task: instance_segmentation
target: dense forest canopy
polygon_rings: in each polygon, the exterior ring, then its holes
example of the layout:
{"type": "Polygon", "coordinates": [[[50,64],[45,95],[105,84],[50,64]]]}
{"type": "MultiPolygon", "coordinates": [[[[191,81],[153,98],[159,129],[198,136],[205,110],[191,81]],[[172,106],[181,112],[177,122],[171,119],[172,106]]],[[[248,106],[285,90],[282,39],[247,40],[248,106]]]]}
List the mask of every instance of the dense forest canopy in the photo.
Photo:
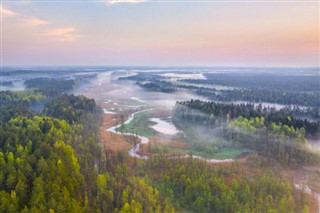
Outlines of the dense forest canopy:
{"type": "MultiPolygon", "coordinates": [[[[117,153],[101,150],[98,143],[99,109],[93,100],[81,96],[63,95],[48,102],[40,113],[30,112],[25,115],[20,115],[20,110],[13,112],[7,122],[2,122],[0,128],[1,139],[0,144],[0,192],[1,196],[0,205],[0,212],[153,212],[173,212],[188,209],[195,212],[221,212],[254,211],[259,212],[263,210],[283,212],[308,212],[308,203],[304,193],[299,195],[290,182],[282,180],[267,172],[257,177],[251,176],[239,176],[241,168],[235,166],[228,169],[216,169],[204,162],[193,159],[169,159],[164,156],[159,156],[146,161],[130,158],[128,154],[121,152],[117,153]],[[231,181],[227,181],[228,177],[233,177],[231,181]]],[[[19,93],[18,101],[31,98],[30,91],[19,93]]],[[[17,100],[17,94],[5,92],[0,93],[7,99],[17,100]]],[[[11,101],[3,102],[2,107],[7,108],[11,101]]],[[[38,97],[36,92],[31,91],[38,97]]]]}
{"type": "Polygon", "coordinates": [[[230,74],[226,73],[203,73],[206,78],[205,80],[183,80],[189,82],[193,82],[199,84],[214,84],[226,86],[231,86],[249,89],[262,89],[279,91],[283,91],[308,92],[315,91],[319,92],[319,81],[316,77],[316,75],[285,75],[277,74],[279,75],[271,74],[252,74],[254,73],[245,74],[241,73],[241,74],[234,73],[230,74]]]}
{"type": "Polygon", "coordinates": [[[306,116],[313,111],[303,110],[296,108],[285,108],[278,110],[274,108],[264,107],[260,105],[256,107],[252,104],[229,104],[212,102],[208,102],[197,100],[190,100],[192,101],[177,102],[175,107],[173,121],[181,128],[187,128],[185,124],[203,126],[208,128],[208,131],[214,131],[218,128],[222,128],[222,137],[228,140],[238,143],[242,146],[259,152],[265,155],[275,157],[287,163],[319,163],[319,156],[307,148],[305,144],[307,143],[306,137],[313,138],[319,138],[320,126],[320,121],[310,121],[306,119],[296,118],[296,116],[306,116]]]}
{"type": "Polygon", "coordinates": [[[56,97],[65,92],[69,92],[73,89],[75,82],[74,80],[59,79],[49,78],[35,78],[33,79],[29,79],[24,82],[27,88],[32,88],[37,90],[43,93],[48,96],[52,97],[56,97]]]}
{"type": "MultiPolygon", "coordinates": [[[[166,152],[159,152],[143,160],[131,157],[127,150],[114,152],[101,145],[101,136],[102,110],[94,100],[81,95],[70,94],[77,85],[97,76],[93,73],[84,73],[72,71],[72,77],[58,77],[65,71],[59,70],[55,73],[45,69],[42,74],[51,74],[55,77],[40,77],[28,78],[24,83],[27,89],[19,92],[0,91],[0,212],[113,212],[117,213],[140,212],[226,212],[277,212],[281,213],[294,212],[311,212],[315,206],[305,188],[298,188],[293,180],[278,172],[279,169],[298,168],[305,166],[313,167],[320,162],[319,155],[307,148],[308,140],[319,138],[320,116],[317,83],[315,79],[307,76],[301,78],[292,76],[285,83],[283,75],[274,80],[273,75],[265,75],[263,80],[254,75],[250,77],[245,75],[203,74],[207,78],[200,80],[173,80],[160,72],[149,72],[146,67],[144,71],[128,77],[121,77],[117,80],[134,80],[135,84],[149,91],[171,93],[186,91],[219,101],[233,101],[240,100],[256,102],[268,102],[309,106],[304,108],[295,106],[277,109],[252,103],[238,104],[194,100],[177,102],[172,115],[172,122],[184,132],[171,137],[175,139],[184,139],[190,150],[189,154],[166,155],[166,152]],[[205,158],[214,154],[219,150],[232,148],[242,151],[238,159],[220,165],[208,163],[205,158]],[[203,159],[195,158],[193,151],[201,150],[207,155],[203,159]]],[[[40,72],[35,70],[8,70],[0,74],[6,77],[17,75],[32,75],[40,72]]],[[[112,136],[105,143],[114,143],[112,136]]],[[[125,114],[118,115],[124,123],[125,114]]],[[[107,103],[115,109],[117,103],[107,103]]],[[[130,99],[130,103],[142,101],[130,99]]],[[[191,73],[186,71],[181,73],[187,75],[191,73]]],[[[136,112],[131,108],[127,111],[136,112]]],[[[159,149],[167,148],[153,146],[159,149]]]]}
{"type": "Polygon", "coordinates": [[[304,74],[295,74],[295,75],[287,73],[282,74],[270,73],[265,74],[243,73],[209,73],[203,72],[205,79],[181,79],[173,82],[169,77],[165,77],[156,72],[145,72],[143,73],[139,73],[133,76],[119,78],[119,80],[133,80],[141,87],[151,91],[158,91],[166,93],[170,93],[176,91],[186,89],[195,93],[195,94],[209,98],[210,100],[230,102],[235,101],[243,101],[261,103],[261,102],[282,104],[285,105],[296,105],[314,107],[320,108],[320,88],[318,76],[315,74],[302,75],[304,74]]]}
{"type": "Polygon", "coordinates": [[[298,107],[288,107],[282,108],[278,110],[273,107],[262,107],[262,105],[257,106],[253,103],[233,104],[214,102],[209,102],[197,100],[190,100],[192,101],[177,102],[176,107],[176,112],[180,114],[184,113],[188,116],[193,116],[188,114],[191,110],[198,111],[205,114],[202,116],[198,116],[194,119],[200,119],[199,123],[205,121],[209,125],[213,127],[217,119],[221,122],[239,117],[240,116],[244,117],[248,119],[255,117],[264,118],[265,122],[269,125],[273,122],[277,124],[282,124],[295,127],[293,128],[304,128],[306,131],[306,136],[313,137],[319,137],[320,129],[320,112],[319,108],[307,108],[303,109],[298,107]],[[204,115],[210,115],[209,117],[204,115]]]}

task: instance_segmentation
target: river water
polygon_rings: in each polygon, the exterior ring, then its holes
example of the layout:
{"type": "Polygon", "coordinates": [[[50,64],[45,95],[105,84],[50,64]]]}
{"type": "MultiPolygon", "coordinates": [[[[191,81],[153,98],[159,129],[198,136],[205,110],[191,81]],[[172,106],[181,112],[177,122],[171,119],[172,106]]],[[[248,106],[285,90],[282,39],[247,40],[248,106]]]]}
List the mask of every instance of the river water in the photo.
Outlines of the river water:
{"type": "MultiPolygon", "coordinates": [[[[167,94],[156,92],[145,91],[133,83],[129,82],[112,81],[112,72],[107,72],[105,73],[98,74],[97,79],[93,80],[87,85],[77,89],[76,94],[81,94],[94,99],[97,101],[111,103],[111,99],[130,108],[146,107],[155,108],[162,107],[171,108],[175,105],[176,101],[181,101],[193,99],[207,100],[204,98],[185,91],[171,94],[167,94]],[[121,103],[122,100],[131,100],[131,103],[121,103]]],[[[135,145],[128,151],[130,156],[141,159],[147,159],[150,157],[136,153],[140,150],[140,144],[146,144],[150,141],[147,137],[141,136],[137,136],[141,142],[135,145]]],[[[204,160],[211,163],[230,162],[234,159],[227,159],[223,160],[217,159],[206,159],[202,157],[193,155],[192,157],[197,159],[204,160]]],[[[122,124],[109,127],[107,131],[117,134],[136,136],[131,133],[122,133],[115,130],[123,125],[122,124]]],[[[131,114],[124,124],[126,124],[130,123],[135,115],[141,111],[131,114]]],[[[118,112],[110,109],[105,109],[105,114],[113,114],[118,112]]],[[[317,199],[320,207],[320,194],[316,192],[312,192],[317,199]]],[[[263,105],[272,106],[278,108],[282,108],[283,106],[264,103],[263,105]]],[[[189,155],[179,157],[190,157],[189,155]]],[[[116,109],[120,106],[115,105],[116,109]]]]}
{"type": "Polygon", "coordinates": [[[298,184],[294,184],[294,187],[299,190],[303,191],[305,193],[313,196],[317,199],[318,207],[318,213],[320,213],[320,193],[317,192],[311,189],[306,185],[298,184]]]}
{"type": "Polygon", "coordinates": [[[173,124],[166,121],[162,120],[159,118],[150,118],[149,120],[156,123],[155,125],[151,126],[149,126],[158,132],[167,135],[174,135],[178,133],[179,131],[173,124]]]}
{"type": "MultiPolygon", "coordinates": [[[[124,125],[128,124],[133,120],[135,115],[139,113],[143,113],[144,112],[154,110],[152,109],[146,109],[144,110],[138,111],[131,114],[128,118],[123,124],[119,124],[111,127],[106,130],[115,134],[116,134],[139,137],[140,143],[133,146],[128,152],[131,157],[133,157],[141,159],[148,159],[149,157],[150,156],[138,154],[137,152],[138,152],[140,148],[140,144],[148,144],[149,140],[148,138],[140,135],[137,135],[132,133],[124,132],[120,132],[116,130],[124,125]]],[[[220,160],[222,159],[216,159],[204,158],[200,156],[192,155],[193,158],[206,161],[207,162],[214,163],[231,162],[234,160],[232,159],[226,159],[220,160]]],[[[191,156],[189,155],[182,155],[184,156],[174,157],[177,158],[187,158],[191,156]]]]}

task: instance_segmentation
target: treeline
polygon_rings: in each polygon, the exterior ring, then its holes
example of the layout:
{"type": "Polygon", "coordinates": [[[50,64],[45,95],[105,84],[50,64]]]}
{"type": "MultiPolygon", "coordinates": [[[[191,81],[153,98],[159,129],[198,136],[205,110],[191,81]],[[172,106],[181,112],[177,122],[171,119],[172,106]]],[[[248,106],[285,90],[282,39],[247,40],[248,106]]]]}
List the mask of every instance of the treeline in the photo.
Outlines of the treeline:
{"type": "Polygon", "coordinates": [[[160,74],[156,72],[149,73],[147,72],[139,72],[138,74],[130,76],[124,77],[119,77],[118,80],[125,80],[142,81],[156,81],[167,78],[165,77],[157,74],[160,74]]]}
{"type": "Polygon", "coordinates": [[[36,91],[40,92],[45,95],[49,97],[53,97],[53,98],[57,97],[66,92],[70,92],[73,88],[75,84],[75,80],[58,79],[52,78],[36,78],[32,79],[27,79],[24,83],[28,89],[36,89],[36,91]]]}
{"type": "Polygon", "coordinates": [[[0,91],[0,122],[5,122],[9,121],[11,117],[26,115],[26,116],[30,116],[37,112],[41,111],[46,103],[51,100],[60,96],[72,90],[75,83],[76,82],[73,80],[55,79],[43,78],[36,78],[34,79],[26,80],[25,85],[31,90],[21,91],[0,91]]]}
{"type": "Polygon", "coordinates": [[[201,84],[210,84],[226,86],[237,87],[253,90],[271,90],[291,92],[306,92],[319,91],[319,80],[317,74],[311,75],[292,75],[270,74],[257,74],[249,73],[251,74],[225,73],[206,73],[202,74],[207,78],[205,79],[188,79],[183,81],[192,83],[201,84]]]}
{"type": "Polygon", "coordinates": [[[212,100],[225,101],[244,101],[260,103],[261,102],[275,103],[287,105],[300,105],[305,106],[320,107],[319,81],[316,75],[288,75],[266,74],[257,74],[213,73],[204,73],[204,76],[208,79],[192,79],[182,80],[185,82],[197,84],[221,85],[224,86],[234,87],[237,89],[231,90],[221,90],[217,92],[208,91],[207,89],[198,90],[196,93],[209,98],[212,100]]]}
{"type": "MultiPolygon", "coordinates": [[[[10,70],[3,70],[0,74],[0,76],[10,76],[25,75],[32,75],[39,74],[40,72],[35,70],[14,70],[8,69],[10,70]]],[[[43,73],[49,74],[46,72],[41,72],[43,73]]]]}
{"type": "Polygon", "coordinates": [[[94,114],[98,113],[98,109],[93,99],[89,99],[83,96],[80,96],[70,95],[65,94],[61,96],[48,102],[45,106],[43,110],[44,114],[49,116],[61,119],[65,119],[67,121],[71,124],[74,122],[78,122],[82,121],[79,119],[85,119],[85,115],[90,114],[94,114]]]}
{"type": "Polygon", "coordinates": [[[260,103],[263,102],[270,103],[274,103],[286,105],[297,105],[315,107],[320,107],[320,92],[316,91],[311,93],[307,92],[289,92],[277,91],[269,89],[270,90],[256,89],[243,89],[223,90],[219,90],[204,88],[200,88],[195,91],[196,95],[197,94],[208,98],[212,100],[221,101],[225,101],[229,102],[234,101],[244,101],[260,103]]]}
{"type": "Polygon", "coordinates": [[[167,93],[171,93],[177,91],[175,87],[174,88],[170,82],[155,80],[156,81],[148,82],[142,82],[138,81],[136,84],[143,88],[147,89],[151,91],[162,92],[167,93]]]}
{"type": "Polygon", "coordinates": [[[273,123],[285,125],[300,129],[301,128],[305,128],[306,136],[316,138],[320,136],[320,124],[319,117],[320,113],[319,109],[311,108],[303,109],[296,107],[286,107],[278,110],[273,107],[262,107],[262,105],[255,106],[253,103],[243,103],[241,104],[210,102],[195,100],[185,101],[177,102],[175,108],[175,115],[179,118],[193,121],[195,123],[200,124],[204,124],[209,127],[212,128],[216,127],[240,116],[249,119],[253,117],[263,118],[267,126],[269,126],[273,123]]]}
{"type": "Polygon", "coordinates": [[[147,90],[159,92],[170,93],[174,92],[177,90],[175,86],[172,83],[162,80],[167,78],[158,74],[160,73],[147,73],[141,72],[137,74],[132,76],[124,77],[119,77],[118,80],[131,80],[136,81],[136,84],[143,88],[147,89],[147,90]]]}
{"type": "Polygon", "coordinates": [[[0,85],[5,86],[13,86],[13,82],[11,81],[2,81],[4,82],[0,82],[0,85]]]}
{"type": "Polygon", "coordinates": [[[101,150],[98,144],[99,128],[99,109],[93,100],[82,96],[64,95],[47,103],[43,111],[37,114],[33,112],[26,116],[20,116],[17,111],[9,121],[0,124],[0,212],[153,212],[171,212],[189,210],[195,212],[229,212],[246,211],[259,212],[263,211],[286,212],[308,212],[308,200],[305,194],[295,190],[291,183],[276,177],[271,173],[263,171],[261,175],[241,176],[242,168],[235,163],[228,167],[215,168],[203,161],[196,160],[192,158],[172,159],[160,155],[147,160],[140,160],[129,156],[127,152],[119,152],[115,153],[107,150],[101,150]]]}
{"type": "Polygon", "coordinates": [[[186,89],[198,95],[203,96],[215,101],[224,101],[228,102],[235,101],[243,101],[259,103],[263,102],[287,105],[297,105],[315,107],[320,107],[320,102],[319,81],[316,75],[301,75],[257,74],[250,73],[248,74],[224,73],[202,73],[207,79],[188,79],[178,80],[178,83],[173,84],[173,83],[166,81],[167,77],[161,76],[161,72],[145,72],[127,77],[121,77],[117,80],[132,80],[142,87],[148,90],[166,92],[173,92],[182,89],[186,89]],[[217,89],[213,87],[211,88],[207,85],[233,87],[226,89],[217,89]]]}
{"type": "Polygon", "coordinates": [[[9,121],[12,117],[21,116],[25,115],[26,116],[33,114],[33,112],[29,110],[31,107],[40,102],[45,101],[46,97],[42,94],[38,92],[30,91],[17,92],[9,91],[1,91],[0,94],[0,123],[5,123],[9,121]]]}
{"type": "Polygon", "coordinates": [[[312,153],[305,146],[306,142],[305,137],[306,135],[315,137],[319,137],[320,125],[319,121],[316,122],[305,119],[296,118],[293,114],[298,112],[303,115],[303,110],[286,108],[279,110],[272,108],[262,108],[261,104],[257,107],[252,104],[227,104],[223,103],[207,102],[196,100],[177,102],[174,110],[173,121],[179,127],[184,128],[184,124],[205,126],[213,131],[213,128],[222,127],[223,131],[223,136],[225,139],[240,143],[241,147],[245,147],[257,151],[266,155],[278,158],[289,164],[319,162],[319,156],[312,153]]]}
{"type": "Polygon", "coordinates": [[[270,156],[278,159],[290,165],[312,164],[320,162],[320,158],[319,154],[312,152],[305,146],[307,142],[304,137],[305,131],[303,128],[294,128],[293,126],[271,123],[271,125],[267,125],[263,117],[255,117],[247,119],[240,116],[236,119],[227,124],[224,133],[225,138],[239,143],[243,146],[254,150],[266,156],[270,156]]]}
{"type": "Polygon", "coordinates": [[[84,67],[79,67],[75,69],[75,67],[71,67],[67,69],[65,67],[61,69],[59,67],[49,68],[50,69],[43,67],[41,69],[35,68],[37,69],[28,69],[24,70],[18,69],[18,70],[12,67],[3,67],[3,69],[1,73],[0,71],[0,76],[18,76],[45,75],[50,75],[51,77],[65,75],[67,70],[68,74],[75,74],[85,72],[83,73],[88,73],[88,70],[84,69],[82,68],[84,67]]]}

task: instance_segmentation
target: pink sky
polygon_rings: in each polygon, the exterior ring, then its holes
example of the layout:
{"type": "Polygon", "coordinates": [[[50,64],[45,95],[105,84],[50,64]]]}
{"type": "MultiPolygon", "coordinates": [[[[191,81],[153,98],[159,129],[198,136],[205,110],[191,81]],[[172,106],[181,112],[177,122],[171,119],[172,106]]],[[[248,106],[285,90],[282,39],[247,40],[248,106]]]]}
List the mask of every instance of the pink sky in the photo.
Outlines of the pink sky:
{"type": "Polygon", "coordinates": [[[297,2],[275,2],[269,3],[261,1],[229,3],[223,2],[191,2],[187,3],[179,2],[157,2],[139,1],[134,3],[113,1],[108,3],[87,0],[89,2],[57,3],[29,1],[8,2],[4,1],[1,6],[2,40],[2,59],[3,65],[155,65],[162,66],[179,65],[186,66],[190,65],[219,66],[319,66],[319,2],[315,1],[297,2]]]}

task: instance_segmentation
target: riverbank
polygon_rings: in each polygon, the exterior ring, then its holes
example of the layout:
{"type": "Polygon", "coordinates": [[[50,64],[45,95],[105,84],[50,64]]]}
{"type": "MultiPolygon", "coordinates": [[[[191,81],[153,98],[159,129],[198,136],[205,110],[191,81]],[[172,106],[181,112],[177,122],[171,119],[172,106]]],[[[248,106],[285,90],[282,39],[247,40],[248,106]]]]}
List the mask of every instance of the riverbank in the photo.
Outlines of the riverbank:
{"type": "MultiPolygon", "coordinates": [[[[162,139],[159,136],[157,139],[153,138],[149,139],[149,138],[137,135],[130,133],[122,133],[116,130],[123,125],[129,124],[134,118],[134,116],[140,113],[151,111],[153,109],[144,109],[142,110],[134,111],[133,110],[131,114],[126,112],[126,117],[122,116],[119,114],[103,114],[104,122],[101,131],[103,131],[102,135],[108,135],[111,139],[105,142],[109,143],[105,148],[109,148],[114,151],[118,151],[120,150],[128,152],[130,156],[136,158],[144,160],[148,159],[153,154],[146,152],[146,148],[154,143],[158,141],[166,141],[162,143],[173,143],[183,148],[183,143],[175,141],[162,139]],[[123,121],[122,125],[120,122],[121,118],[123,121]]],[[[282,175],[289,179],[292,179],[293,183],[298,184],[302,184],[305,178],[306,178],[303,171],[295,169],[290,170],[287,168],[276,169],[277,166],[271,168],[274,170],[282,171],[282,175]]],[[[193,158],[206,161],[212,165],[220,166],[224,166],[233,165],[232,162],[237,162],[237,163],[245,165],[247,162],[242,160],[246,157],[240,159],[223,159],[225,160],[206,158],[200,157],[196,155],[192,155],[193,158]]],[[[304,190],[310,197],[310,213],[320,213],[319,209],[320,203],[320,198],[319,193],[314,190],[314,187],[310,188],[308,187],[309,190],[304,190]]],[[[172,159],[179,158],[189,158],[191,155],[177,155],[167,156],[172,159]]],[[[244,173],[250,172],[250,169],[246,167],[246,169],[244,169],[244,173]]],[[[308,174],[311,172],[304,171],[308,174]]],[[[295,189],[300,190],[299,187],[295,189]]],[[[109,106],[110,108],[113,104],[109,106]]]]}
{"type": "MultiPolygon", "coordinates": [[[[150,157],[149,156],[142,154],[137,153],[140,149],[140,144],[148,144],[149,140],[150,139],[144,136],[128,132],[121,132],[118,130],[125,125],[128,125],[134,118],[137,114],[150,111],[155,109],[145,109],[143,110],[137,111],[131,114],[125,121],[120,124],[115,125],[108,128],[107,131],[116,134],[124,136],[130,136],[135,137],[140,141],[135,142],[134,144],[135,144],[128,152],[131,157],[135,157],[141,159],[147,159],[150,157]]],[[[205,158],[200,156],[194,155],[179,155],[171,158],[184,158],[193,157],[191,158],[202,160],[211,163],[216,163],[231,162],[235,160],[231,159],[219,159],[205,158]]]]}

